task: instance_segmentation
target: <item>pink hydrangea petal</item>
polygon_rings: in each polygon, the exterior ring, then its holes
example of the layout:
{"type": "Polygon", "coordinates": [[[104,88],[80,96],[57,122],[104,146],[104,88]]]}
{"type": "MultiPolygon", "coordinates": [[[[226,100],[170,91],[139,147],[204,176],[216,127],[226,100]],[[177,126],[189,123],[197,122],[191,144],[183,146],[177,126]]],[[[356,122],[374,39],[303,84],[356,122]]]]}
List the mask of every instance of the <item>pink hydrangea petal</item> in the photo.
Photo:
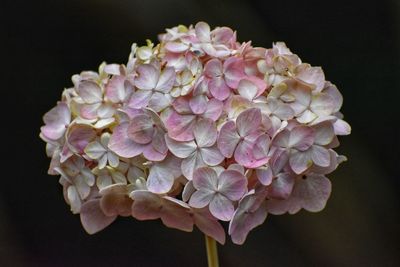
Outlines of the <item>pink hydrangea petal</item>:
{"type": "Polygon", "coordinates": [[[209,42],[210,40],[210,28],[208,24],[204,22],[198,22],[195,26],[195,33],[197,38],[202,42],[209,42]]]}
{"type": "Polygon", "coordinates": [[[245,176],[241,173],[235,170],[224,170],[220,175],[218,179],[218,192],[222,194],[228,198],[233,201],[239,200],[246,192],[247,188],[247,180],[245,176]]]}
{"type": "Polygon", "coordinates": [[[151,97],[149,101],[148,106],[152,109],[157,112],[159,112],[171,105],[171,102],[172,100],[170,96],[166,94],[158,92],[154,92],[151,97]]]}
{"type": "Polygon", "coordinates": [[[92,104],[84,104],[81,106],[80,113],[81,117],[88,120],[95,119],[98,117],[98,110],[101,106],[103,104],[99,103],[96,103],[92,104]]]}
{"type": "Polygon", "coordinates": [[[330,154],[328,150],[328,149],[318,145],[314,145],[309,149],[311,150],[310,152],[312,161],[317,165],[321,167],[328,167],[330,164],[330,154]]]}
{"type": "Polygon", "coordinates": [[[256,140],[254,144],[252,153],[255,158],[258,159],[268,157],[270,145],[271,145],[271,140],[267,134],[261,134],[256,140]]]}
{"type": "Polygon", "coordinates": [[[268,188],[268,195],[267,193],[268,198],[279,199],[287,199],[290,195],[292,192],[295,181],[294,177],[288,173],[279,173],[276,178],[268,188]]]}
{"type": "Polygon", "coordinates": [[[157,68],[150,64],[142,64],[144,65],[139,65],[137,69],[138,77],[136,77],[135,82],[135,86],[140,89],[145,90],[150,90],[155,89],[159,80],[160,75],[160,71],[157,68]]]}
{"type": "Polygon", "coordinates": [[[272,168],[268,165],[264,167],[260,167],[256,169],[256,173],[257,177],[261,184],[266,185],[266,186],[271,184],[272,180],[274,175],[273,176],[272,168]]]}
{"type": "Polygon", "coordinates": [[[313,126],[313,128],[315,132],[315,144],[320,145],[327,145],[332,142],[333,139],[335,135],[334,130],[334,128],[331,122],[330,121],[326,121],[324,122],[323,122],[313,126]]]}
{"type": "Polygon", "coordinates": [[[71,119],[71,113],[66,103],[59,102],[57,106],[53,108],[48,112],[44,115],[43,120],[46,125],[40,128],[43,135],[47,138],[52,140],[56,140],[62,137],[66,130],[66,128],[69,124],[71,119]]]}
{"type": "Polygon", "coordinates": [[[82,124],[75,124],[69,128],[67,134],[66,141],[67,139],[67,144],[70,150],[73,152],[80,154],[84,153],[84,149],[85,149],[87,145],[95,139],[97,135],[96,132],[91,126],[82,124]]]}
{"type": "Polygon", "coordinates": [[[292,152],[289,159],[289,163],[291,168],[296,174],[300,174],[307,170],[311,166],[313,162],[311,158],[310,159],[310,154],[307,152],[296,151],[292,151],[292,152]]]}
{"type": "Polygon", "coordinates": [[[267,200],[267,208],[268,212],[278,215],[288,212],[291,214],[295,214],[302,208],[303,208],[311,212],[317,212],[322,210],[325,206],[328,199],[330,195],[331,189],[331,184],[329,180],[325,176],[317,174],[310,174],[304,179],[297,179],[291,195],[288,199],[282,200],[267,200]]]}
{"type": "Polygon", "coordinates": [[[260,109],[256,108],[252,108],[244,111],[239,115],[236,121],[238,132],[240,136],[244,137],[248,135],[252,132],[258,129],[261,124],[261,113],[260,109]]]}
{"type": "Polygon", "coordinates": [[[169,150],[176,156],[180,158],[186,158],[190,155],[196,150],[197,146],[195,142],[194,141],[182,142],[176,141],[166,135],[165,138],[166,143],[169,150]]]}
{"type": "Polygon", "coordinates": [[[227,121],[222,127],[220,131],[219,136],[217,140],[217,144],[219,149],[222,154],[223,155],[228,158],[232,157],[237,145],[240,141],[240,137],[237,132],[235,123],[232,121],[227,121]]]}
{"type": "Polygon", "coordinates": [[[149,144],[145,146],[143,150],[143,156],[147,159],[151,161],[162,161],[167,156],[167,152],[161,152],[156,150],[152,144],[149,144]]]}
{"type": "Polygon", "coordinates": [[[217,135],[217,129],[215,123],[210,119],[201,119],[199,120],[198,120],[193,129],[193,133],[198,147],[209,147],[216,143],[217,135]]]}
{"type": "Polygon", "coordinates": [[[224,71],[226,84],[230,87],[236,89],[238,86],[240,80],[245,77],[244,68],[244,63],[242,59],[235,57],[231,57],[226,60],[225,61],[223,65],[224,71]]]}
{"type": "Polygon", "coordinates": [[[176,112],[180,114],[191,114],[192,112],[190,105],[189,98],[187,97],[182,96],[175,99],[172,103],[172,105],[176,112]]]}
{"type": "Polygon", "coordinates": [[[208,118],[214,120],[212,121],[216,121],[220,116],[223,110],[223,106],[222,102],[216,99],[210,99],[207,104],[207,107],[205,112],[203,115],[204,118],[208,118]]]}
{"type": "Polygon", "coordinates": [[[223,66],[220,60],[216,59],[211,59],[205,64],[204,69],[204,73],[208,78],[212,78],[221,77],[223,73],[223,66]]]}
{"type": "MultiPolygon", "coordinates": [[[[174,202],[170,201],[169,202],[168,199],[163,201],[163,208],[161,218],[162,222],[168,227],[181,230],[183,231],[190,232],[193,230],[193,220],[189,212],[189,208],[186,208],[174,202]]],[[[168,197],[163,197],[166,198],[168,197]]]]}
{"type": "Polygon", "coordinates": [[[218,184],[217,180],[218,178],[217,174],[214,169],[207,167],[201,167],[203,168],[199,168],[194,172],[193,177],[193,185],[197,190],[206,189],[213,191],[216,191],[217,189],[218,184]]]}
{"type": "Polygon", "coordinates": [[[312,67],[305,65],[300,65],[298,68],[299,70],[296,75],[296,79],[297,78],[307,83],[312,84],[315,86],[315,90],[320,92],[323,88],[325,83],[325,77],[323,72],[321,68],[319,67],[312,67]]]}
{"type": "Polygon", "coordinates": [[[211,147],[204,147],[200,149],[200,152],[203,160],[206,164],[210,166],[214,166],[220,164],[224,159],[225,158],[221,153],[216,145],[215,145],[211,147]]]}
{"type": "Polygon", "coordinates": [[[78,95],[86,102],[84,103],[92,104],[100,102],[103,100],[102,91],[100,87],[95,82],[89,81],[84,81],[80,82],[78,87],[77,90],[78,95]]]}
{"type": "Polygon", "coordinates": [[[291,94],[295,97],[295,101],[290,103],[291,108],[295,111],[295,115],[298,115],[305,111],[310,105],[311,101],[311,88],[305,84],[302,83],[294,80],[288,80],[284,82],[287,84],[291,94]]]}
{"type": "Polygon", "coordinates": [[[162,201],[157,195],[145,190],[132,191],[131,196],[134,200],[132,206],[132,216],[139,220],[151,220],[160,218],[161,216],[162,201]]]}
{"type": "Polygon", "coordinates": [[[196,210],[193,215],[194,222],[195,224],[199,229],[201,231],[205,234],[213,238],[223,245],[225,242],[225,232],[223,228],[219,222],[211,215],[208,209],[203,209],[199,210],[196,210]]]}
{"type": "Polygon", "coordinates": [[[310,109],[315,113],[320,116],[328,116],[332,114],[333,114],[335,108],[334,101],[330,95],[323,93],[319,93],[321,94],[313,95],[311,104],[310,105],[310,109]]]}
{"type": "Polygon", "coordinates": [[[192,97],[189,102],[189,103],[191,111],[195,114],[202,114],[206,111],[207,107],[208,98],[204,95],[201,95],[203,94],[192,97]]]}
{"type": "Polygon", "coordinates": [[[186,51],[188,49],[188,45],[180,42],[168,42],[167,44],[166,42],[165,49],[167,50],[174,53],[180,53],[186,51]]]}
{"type": "Polygon", "coordinates": [[[201,154],[196,151],[193,153],[188,157],[184,159],[183,159],[181,167],[183,175],[189,180],[191,180],[193,176],[194,171],[199,168],[205,166],[205,164],[201,156],[201,154]]]}
{"type": "Polygon", "coordinates": [[[80,215],[81,222],[83,226],[87,233],[92,234],[96,233],[102,230],[112,223],[116,218],[118,216],[106,216],[100,208],[100,204],[98,199],[94,200],[90,200],[84,203],[81,208],[80,215]]]}
{"type": "Polygon", "coordinates": [[[168,166],[162,165],[157,165],[152,166],[150,169],[149,175],[147,179],[147,186],[148,190],[154,193],[158,194],[162,194],[166,193],[170,191],[173,185],[175,179],[173,175],[169,169],[168,166]]]}
{"type": "Polygon", "coordinates": [[[258,88],[257,87],[254,83],[247,79],[243,79],[239,82],[237,90],[239,94],[243,97],[249,100],[253,100],[256,96],[258,92],[258,88]]]}
{"type": "Polygon", "coordinates": [[[109,82],[106,87],[106,95],[108,99],[114,103],[117,103],[125,101],[130,92],[130,90],[129,89],[125,87],[125,77],[116,75],[117,76],[113,76],[109,82]]]}
{"type": "Polygon", "coordinates": [[[212,31],[213,39],[214,42],[217,43],[228,44],[235,36],[233,30],[227,27],[218,27],[212,31]]]}
{"type": "Polygon", "coordinates": [[[228,198],[221,194],[216,193],[218,194],[215,194],[209,205],[209,209],[212,215],[218,219],[224,221],[228,221],[232,218],[234,211],[234,207],[232,203],[228,198]]]}
{"type": "Polygon", "coordinates": [[[211,79],[208,84],[210,92],[211,92],[212,96],[221,101],[222,101],[228,98],[231,94],[231,89],[226,85],[225,80],[221,77],[216,77],[212,79],[211,79]]]}
{"type": "Polygon", "coordinates": [[[119,215],[124,216],[130,216],[131,214],[132,199],[130,199],[126,192],[123,194],[120,193],[116,194],[107,194],[102,197],[100,201],[100,205],[101,209],[107,217],[108,216],[115,216],[119,215]]]}
{"type": "Polygon", "coordinates": [[[194,115],[181,115],[175,112],[172,112],[166,121],[166,125],[168,129],[168,135],[173,139],[179,141],[190,141],[194,139],[193,132],[193,128],[195,124],[196,120],[196,116],[194,115]]]}
{"type": "Polygon", "coordinates": [[[290,133],[289,144],[288,142],[288,147],[295,148],[301,151],[304,151],[308,149],[314,142],[314,137],[315,135],[313,129],[310,128],[306,126],[300,126],[293,128],[290,133]]]}
{"type": "Polygon", "coordinates": [[[154,129],[152,120],[151,120],[147,114],[140,114],[131,119],[131,120],[127,129],[127,134],[130,139],[137,143],[142,144],[147,144],[151,142],[154,134],[154,129]]]}
{"type": "Polygon", "coordinates": [[[171,90],[173,85],[174,85],[176,76],[175,71],[176,70],[172,67],[166,67],[162,72],[159,78],[156,88],[156,90],[163,93],[167,93],[171,90]]]}
{"type": "Polygon", "coordinates": [[[339,120],[336,120],[334,124],[333,123],[335,134],[338,135],[349,135],[351,132],[351,128],[349,124],[343,120],[341,119],[337,119],[339,120]]]}
{"type": "MultiPolygon", "coordinates": [[[[229,225],[229,233],[234,244],[240,245],[244,243],[246,239],[249,232],[256,227],[264,223],[267,217],[266,205],[263,203],[253,212],[249,212],[246,210],[241,210],[239,207],[233,216],[233,217],[229,225]]],[[[244,201],[246,200],[241,200],[244,201]]]]}
{"type": "Polygon", "coordinates": [[[111,150],[118,155],[122,157],[131,158],[136,156],[142,153],[146,145],[139,144],[135,142],[128,137],[128,130],[129,124],[127,123],[122,123],[114,129],[114,131],[110,138],[109,145],[110,150],[111,150]]]}
{"type": "Polygon", "coordinates": [[[207,206],[213,198],[215,192],[208,189],[202,188],[202,189],[195,191],[192,195],[189,201],[189,205],[192,207],[197,208],[202,208],[207,206]]]}
{"type": "Polygon", "coordinates": [[[131,108],[138,109],[147,106],[152,96],[152,91],[139,90],[135,92],[134,92],[131,97],[128,106],[131,108]]]}

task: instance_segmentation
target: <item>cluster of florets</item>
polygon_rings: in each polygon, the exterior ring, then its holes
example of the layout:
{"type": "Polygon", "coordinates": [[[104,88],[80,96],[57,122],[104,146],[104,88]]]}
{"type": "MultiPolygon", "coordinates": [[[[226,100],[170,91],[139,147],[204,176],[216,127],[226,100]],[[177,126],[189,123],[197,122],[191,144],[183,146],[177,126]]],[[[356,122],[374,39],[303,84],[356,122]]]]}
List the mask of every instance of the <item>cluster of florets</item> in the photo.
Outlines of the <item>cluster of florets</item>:
{"type": "Polygon", "coordinates": [[[350,126],[343,120],[339,110],[342,104],[342,96],[334,85],[326,81],[322,69],[305,64],[282,43],[276,43],[268,49],[237,42],[235,32],[225,26],[212,29],[205,22],[199,22],[193,27],[180,26],[169,29],[159,36],[160,43],[155,45],[148,40],[147,45],[138,47],[134,43],[127,65],[102,63],[98,72],[86,71],[72,77],[73,87],[64,90],[61,101],[43,117],[45,125],[41,128],[41,138],[47,142],[47,153],[51,160],[49,174],[60,175],[65,199],[74,214],[79,213],[85,230],[89,233],[100,231],[120,216],[132,216],[139,220],[161,219],[166,226],[190,232],[195,224],[200,231],[224,244],[225,232],[219,221],[229,222],[229,234],[235,244],[242,244],[250,230],[263,223],[268,214],[297,213],[301,208],[314,212],[323,210],[331,191],[331,182],[324,176],[332,171],[346,158],[337,154],[333,149],[339,145],[337,136],[350,134],[350,126]]]}

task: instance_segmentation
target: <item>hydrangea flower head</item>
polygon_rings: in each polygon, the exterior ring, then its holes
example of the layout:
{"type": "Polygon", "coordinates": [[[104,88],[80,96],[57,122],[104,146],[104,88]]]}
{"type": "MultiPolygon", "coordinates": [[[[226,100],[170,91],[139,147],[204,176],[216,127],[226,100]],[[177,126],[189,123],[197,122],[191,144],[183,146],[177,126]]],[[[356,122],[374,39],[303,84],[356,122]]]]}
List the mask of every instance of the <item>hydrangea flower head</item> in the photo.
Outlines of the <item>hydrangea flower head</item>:
{"type": "Polygon", "coordinates": [[[212,28],[203,21],[193,26],[176,26],[159,35],[160,44],[150,42],[140,47],[134,44],[126,64],[101,64],[98,71],[84,71],[72,77],[73,87],[64,90],[61,101],[44,116],[40,136],[47,144],[46,151],[51,160],[49,174],[61,176],[59,182],[63,186],[65,199],[74,214],[79,214],[84,228],[91,235],[110,225],[119,216],[130,216],[138,220],[160,220],[168,227],[190,232],[195,227],[222,244],[225,242],[224,222],[230,224],[228,233],[235,244],[243,244],[250,231],[264,222],[268,213],[276,215],[287,213],[293,214],[302,209],[313,212],[321,211],[325,206],[331,191],[331,182],[326,176],[347,159],[333,151],[339,144],[337,136],[350,134],[351,129],[340,112],[343,99],[336,86],[326,80],[322,69],[303,62],[281,42],[273,44],[272,48],[252,47],[251,42],[239,43],[235,32],[227,27],[212,28]]]}

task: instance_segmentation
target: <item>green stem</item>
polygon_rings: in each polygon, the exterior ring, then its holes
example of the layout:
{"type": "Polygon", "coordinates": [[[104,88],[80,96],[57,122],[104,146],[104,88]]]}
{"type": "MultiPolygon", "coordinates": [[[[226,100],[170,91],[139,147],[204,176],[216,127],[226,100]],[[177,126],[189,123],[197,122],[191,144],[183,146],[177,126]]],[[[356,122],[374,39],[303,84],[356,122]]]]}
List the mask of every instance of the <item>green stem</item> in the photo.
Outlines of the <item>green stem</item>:
{"type": "Polygon", "coordinates": [[[207,254],[208,263],[208,267],[219,267],[218,254],[217,250],[217,246],[216,241],[212,238],[206,235],[205,238],[207,254]]]}

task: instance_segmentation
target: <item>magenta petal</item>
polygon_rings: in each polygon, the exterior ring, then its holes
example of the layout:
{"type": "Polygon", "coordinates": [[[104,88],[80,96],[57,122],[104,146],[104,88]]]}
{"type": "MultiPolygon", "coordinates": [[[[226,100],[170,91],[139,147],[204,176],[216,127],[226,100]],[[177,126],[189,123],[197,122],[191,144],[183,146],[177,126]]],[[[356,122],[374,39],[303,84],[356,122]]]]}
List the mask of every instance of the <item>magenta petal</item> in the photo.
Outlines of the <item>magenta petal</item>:
{"type": "Polygon", "coordinates": [[[100,202],[98,198],[94,200],[90,200],[84,203],[81,208],[80,215],[81,222],[83,226],[87,233],[92,234],[96,233],[102,230],[112,223],[116,218],[118,216],[106,216],[103,212],[100,207],[100,202]]]}
{"type": "Polygon", "coordinates": [[[234,211],[234,207],[231,201],[223,195],[218,193],[216,194],[215,194],[211,202],[210,203],[209,208],[212,215],[218,219],[224,221],[228,221],[232,218],[234,211]]]}
{"type": "Polygon", "coordinates": [[[139,144],[135,142],[128,137],[128,131],[129,123],[122,123],[114,129],[114,131],[110,138],[109,145],[108,145],[110,149],[118,155],[122,157],[131,158],[138,155],[142,153],[146,145],[139,144]]]}
{"type": "Polygon", "coordinates": [[[219,149],[222,154],[223,155],[228,158],[232,157],[236,147],[240,140],[240,137],[237,132],[235,123],[232,121],[227,121],[222,127],[220,131],[219,136],[217,140],[217,144],[219,149]]]}

